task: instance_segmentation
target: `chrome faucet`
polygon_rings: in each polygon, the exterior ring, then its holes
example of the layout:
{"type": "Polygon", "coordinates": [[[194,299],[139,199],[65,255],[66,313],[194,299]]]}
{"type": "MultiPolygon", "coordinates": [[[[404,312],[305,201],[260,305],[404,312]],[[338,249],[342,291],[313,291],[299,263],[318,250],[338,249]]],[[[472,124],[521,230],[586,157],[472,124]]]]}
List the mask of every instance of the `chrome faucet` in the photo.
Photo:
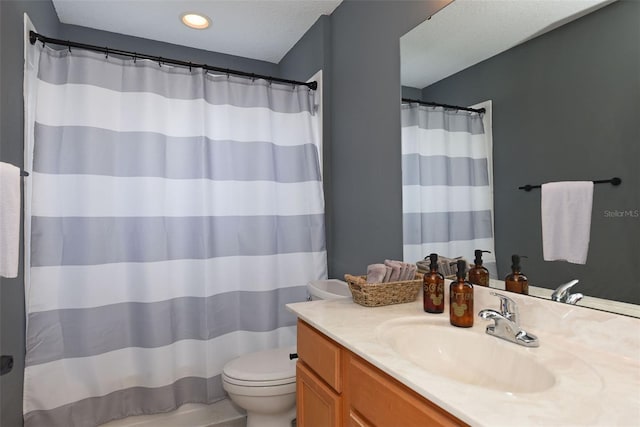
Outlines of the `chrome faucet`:
{"type": "Polygon", "coordinates": [[[519,325],[519,314],[517,304],[510,298],[500,293],[492,292],[490,294],[500,298],[500,311],[489,309],[480,310],[478,316],[486,320],[493,320],[495,324],[486,326],[486,333],[526,347],[539,347],[539,342],[537,337],[524,331],[519,325]]]}
{"type": "Polygon", "coordinates": [[[551,298],[554,301],[556,301],[574,305],[585,296],[581,293],[571,293],[570,289],[580,281],[578,280],[573,280],[569,282],[561,285],[552,293],[551,298]]]}

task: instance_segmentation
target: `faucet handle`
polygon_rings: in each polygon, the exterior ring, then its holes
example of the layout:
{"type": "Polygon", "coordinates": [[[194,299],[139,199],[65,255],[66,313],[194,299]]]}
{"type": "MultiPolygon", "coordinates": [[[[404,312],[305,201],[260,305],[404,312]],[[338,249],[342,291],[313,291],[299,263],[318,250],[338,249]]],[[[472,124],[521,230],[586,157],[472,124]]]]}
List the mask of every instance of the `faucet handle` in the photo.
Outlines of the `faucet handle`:
{"type": "Polygon", "coordinates": [[[552,300],[557,301],[565,302],[569,295],[571,288],[579,282],[579,280],[572,280],[568,282],[557,287],[552,294],[551,297],[552,300]]]}
{"type": "Polygon", "coordinates": [[[566,303],[574,305],[584,297],[585,296],[581,293],[573,293],[567,297],[566,303]]]}
{"type": "Polygon", "coordinates": [[[496,296],[500,299],[500,311],[503,316],[517,324],[518,322],[518,307],[516,302],[507,296],[503,294],[496,292],[491,291],[490,294],[496,296]]]}

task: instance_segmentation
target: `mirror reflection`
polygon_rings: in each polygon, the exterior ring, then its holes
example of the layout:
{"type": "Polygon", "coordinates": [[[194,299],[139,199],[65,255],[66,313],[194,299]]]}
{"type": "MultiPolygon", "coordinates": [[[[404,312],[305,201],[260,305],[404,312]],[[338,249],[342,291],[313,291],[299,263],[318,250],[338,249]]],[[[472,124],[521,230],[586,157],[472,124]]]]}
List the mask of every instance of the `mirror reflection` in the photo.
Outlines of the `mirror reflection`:
{"type": "MultiPolygon", "coordinates": [[[[632,0],[604,1],[535,1],[456,0],[401,38],[402,98],[463,106],[489,107],[483,118],[485,132],[490,135],[489,156],[476,152],[462,154],[461,143],[445,144],[427,159],[417,149],[403,154],[403,182],[406,187],[406,165],[426,168],[412,178],[439,186],[435,171],[448,167],[450,188],[429,195],[431,210],[408,219],[406,204],[419,204],[426,194],[403,195],[406,261],[407,247],[416,246],[416,224],[439,214],[436,206],[451,202],[458,221],[450,219],[447,226],[458,231],[445,245],[419,246],[412,256],[422,258],[433,252],[452,258],[462,256],[472,263],[475,249],[491,250],[484,225],[493,219],[493,251],[483,256],[494,286],[500,287],[511,270],[513,253],[522,256],[520,267],[532,286],[548,299],[557,288],[556,299],[565,300],[578,292],[586,296],[576,304],[587,305],[592,298],[640,305],[640,279],[636,274],[640,253],[640,176],[637,165],[640,158],[640,129],[638,114],[640,104],[640,3],[632,0]],[[541,188],[525,191],[517,187],[569,181],[594,181],[621,177],[621,185],[594,184],[588,219],[585,259],[574,262],[544,260],[543,239],[541,188]],[[483,192],[493,196],[492,206],[470,207],[483,192]],[[484,182],[479,172],[486,164],[492,172],[484,182]],[[462,240],[474,240],[473,249],[459,245],[462,240]],[[484,216],[493,209],[492,219],[484,216]]],[[[466,129],[466,138],[479,139],[473,123],[474,113],[466,112],[465,124],[447,120],[450,126],[466,129]]],[[[570,223],[583,220],[585,209],[585,205],[569,210],[570,223]]],[[[407,119],[417,123],[426,119],[403,115],[403,151],[405,143],[407,119]]],[[[404,103],[402,109],[436,110],[430,106],[404,103]]],[[[569,238],[569,251],[580,250],[579,239],[569,238]]],[[[426,120],[435,128],[436,117],[426,120]]]]}

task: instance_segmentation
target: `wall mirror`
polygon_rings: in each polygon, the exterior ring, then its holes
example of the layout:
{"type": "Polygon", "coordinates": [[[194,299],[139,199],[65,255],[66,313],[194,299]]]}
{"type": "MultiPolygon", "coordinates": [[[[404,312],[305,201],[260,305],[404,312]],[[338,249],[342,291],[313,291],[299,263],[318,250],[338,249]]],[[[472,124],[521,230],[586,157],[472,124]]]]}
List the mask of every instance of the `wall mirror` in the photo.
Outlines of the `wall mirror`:
{"type": "MultiPolygon", "coordinates": [[[[640,260],[640,170],[637,165],[640,158],[640,29],[640,3],[632,0],[603,1],[589,0],[455,0],[400,39],[403,97],[460,106],[472,106],[490,99],[492,107],[494,228],[497,279],[503,279],[510,272],[511,254],[527,255],[521,266],[531,285],[549,291],[572,280],[580,280],[573,290],[586,296],[578,305],[588,306],[589,296],[605,303],[594,307],[629,314],[638,313],[640,301],[640,279],[637,265],[640,260]],[[585,265],[543,260],[539,188],[526,192],[517,187],[559,181],[586,181],[607,179],[621,177],[622,185],[599,184],[594,186],[588,257],[585,265]]],[[[472,262],[473,253],[446,255],[463,257],[472,262]]]]}

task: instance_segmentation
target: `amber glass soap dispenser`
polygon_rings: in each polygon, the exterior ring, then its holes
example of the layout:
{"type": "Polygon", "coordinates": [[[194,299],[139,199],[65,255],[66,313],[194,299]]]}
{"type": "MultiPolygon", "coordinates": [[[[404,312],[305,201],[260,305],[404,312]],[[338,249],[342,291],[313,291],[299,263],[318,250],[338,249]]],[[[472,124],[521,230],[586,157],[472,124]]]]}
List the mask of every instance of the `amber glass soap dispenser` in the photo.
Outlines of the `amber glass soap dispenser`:
{"type": "Polygon", "coordinates": [[[483,265],[482,257],[482,253],[492,253],[489,251],[476,249],[475,252],[475,256],[474,265],[469,271],[469,278],[468,280],[471,284],[476,285],[487,287],[489,286],[489,272],[483,265]]]}
{"type": "Polygon", "coordinates": [[[444,313],[444,276],[438,272],[438,255],[434,253],[429,255],[430,261],[430,271],[423,276],[423,303],[424,311],[430,313],[444,313]]]}
{"type": "Polygon", "coordinates": [[[455,326],[460,327],[472,327],[474,322],[473,309],[474,292],[473,285],[466,281],[466,262],[463,260],[458,260],[457,265],[457,280],[450,284],[450,323],[455,326]]]}
{"type": "MultiPolygon", "coordinates": [[[[508,291],[528,295],[528,287],[529,289],[528,279],[521,271],[520,261],[521,257],[515,253],[512,257],[512,273],[506,276],[505,281],[505,289],[508,291]]],[[[526,258],[526,256],[522,256],[522,258],[526,258]]]]}

